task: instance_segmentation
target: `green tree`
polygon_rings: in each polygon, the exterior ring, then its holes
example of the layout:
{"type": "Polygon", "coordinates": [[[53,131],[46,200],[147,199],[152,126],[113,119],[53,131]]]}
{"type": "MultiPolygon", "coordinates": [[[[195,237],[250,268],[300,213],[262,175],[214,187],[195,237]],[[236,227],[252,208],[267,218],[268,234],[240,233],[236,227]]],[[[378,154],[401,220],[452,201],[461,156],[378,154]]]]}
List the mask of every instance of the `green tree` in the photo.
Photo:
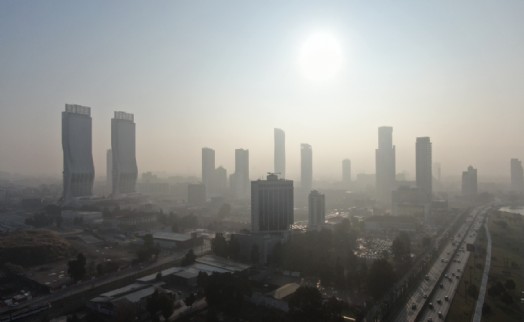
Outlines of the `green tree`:
{"type": "Polygon", "coordinates": [[[81,253],[80,252],[75,260],[70,260],[68,263],[68,273],[70,276],[74,281],[78,281],[80,280],[85,276],[86,272],[86,260],[85,256],[81,253]]]}
{"type": "Polygon", "coordinates": [[[289,306],[289,316],[291,321],[312,322],[323,321],[322,297],[317,288],[309,286],[300,286],[290,298],[288,302],[289,306]]]}
{"type": "Polygon", "coordinates": [[[383,259],[379,259],[374,261],[369,271],[367,282],[368,289],[371,295],[376,299],[380,298],[395,282],[395,274],[392,265],[387,261],[383,259]]]}
{"type": "Polygon", "coordinates": [[[213,252],[214,253],[219,256],[226,257],[227,257],[228,253],[228,244],[223,234],[221,233],[216,233],[214,238],[212,239],[211,244],[211,248],[213,252]]]}
{"type": "Polygon", "coordinates": [[[193,251],[193,249],[189,249],[182,260],[181,264],[182,266],[186,266],[190,265],[194,263],[196,259],[196,257],[193,251]]]}

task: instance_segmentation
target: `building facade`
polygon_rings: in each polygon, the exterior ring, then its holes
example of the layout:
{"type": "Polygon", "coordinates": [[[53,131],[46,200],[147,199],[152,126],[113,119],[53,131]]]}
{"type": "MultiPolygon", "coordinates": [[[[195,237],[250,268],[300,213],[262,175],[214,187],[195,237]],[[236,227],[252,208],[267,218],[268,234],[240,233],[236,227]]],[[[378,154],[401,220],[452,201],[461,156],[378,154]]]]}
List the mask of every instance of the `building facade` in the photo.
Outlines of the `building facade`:
{"type": "Polygon", "coordinates": [[[113,119],[111,121],[111,131],[112,169],[112,191],[114,196],[121,194],[132,193],[136,191],[136,184],[138,173],[136,158],[136,129],[133,114],[120,111],[115,111],[113,119]]]}
{"type": "Polygon", "coordinates": [[[293,181],[283,179],[279,179],[277,175],[273,174],[269,174],[266,180],[251,181],[251,214],[252,232],[270,232],[287,231],[294,222],[294,208],[293,181]]]}
{"type": "Polygon", "coordinates": [[[250,183],[249,178],[249,150],[245,149],[235,149],[235,171],[230,177],[230,183],[232,190],[233,196],[236,198],[244,198],[249,196],[250,183]]]}
{"type": "Polygon", "coordinates": [[[432,144],[429,137],[418,137],[416,140],[416,185],[421,191],[428,202],[432,200],[432,144]]]}
{"type": "Polygon", "coordinates": [[[274,131],[274,172],[282,178],[286,178],[286,164],[285,141],[285,132],[281,129],[275,128],[274,131]]]}
{"type": "Polygon", "coordinates": [[[311,229],[317,229],[321,227],[325,222],[325,195],[320,193],[316,190],[310,192],[308,199],[308,211],[309,215],[308,228],[311,229]]]}
{"type": "Polygon", "coordinates": [[[469,166],[467,170],[462,173],[462,195],[467,197],[471,197],[476,196],[478,192],[477,177],[477,169],[476,169],[471,166],[469,166]]]}
{"type": "Polygon", "coordinates": [[[215,152],[212,148],[203,147],[202,150],[202,182],[205,186],[208,194],[212,192],[212,185],[215,168],[215,152]]]}
{"type": "Polygon", "coordinates": [[[308,193],[312,190],[313,176],[313,171],[312,150],[311,145],[303,143],[301,146],[301,187],[304,192],[308,193]]]}
{"type": "Polygon", "coordinates": [[[88,196],[92,195],[93,183],[95,174],[92,153],[92,121],[89,107],[82,106],[78,105],[66,104],[64,113],[62,111],[62,137],[63,159],[63,198],[65,202],[75,197],[88,196]]]}
{"type": "Polygon", "coordinates": [[[396,156],[395,147],[392,143],[392,134],[393,128],[391,127],[384,126],[378,128],[378,149],[376,149],[376,186],[377,200],[383,204],[391,205],[392,192],[395,188],[396,164],[396,156]]]}

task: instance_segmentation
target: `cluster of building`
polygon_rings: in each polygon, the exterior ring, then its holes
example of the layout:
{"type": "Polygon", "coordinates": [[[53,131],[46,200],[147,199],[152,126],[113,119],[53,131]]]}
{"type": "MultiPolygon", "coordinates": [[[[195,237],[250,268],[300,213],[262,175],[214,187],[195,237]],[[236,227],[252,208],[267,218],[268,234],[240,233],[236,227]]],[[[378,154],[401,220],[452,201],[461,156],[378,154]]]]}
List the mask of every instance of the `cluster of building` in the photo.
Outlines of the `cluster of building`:
{"type": "MultiPolygon", "coordinates": [[[[92,127],[91,108],[79,105],[66,104],[65,110],[62,114],[62,141],[64,166],[63,177],[63,202],[71,202],[74,198],[91,196],[93,192],[93,185],[95,174],[92,152],[92,127]]],[[[111,188],[112,195],[116,196],[135,192],[138,173],[136,158],[135,127],[133,114],[116,111],[111,121],[111,149],[107,151],[107,170],[108,184],[111,188]]]]}

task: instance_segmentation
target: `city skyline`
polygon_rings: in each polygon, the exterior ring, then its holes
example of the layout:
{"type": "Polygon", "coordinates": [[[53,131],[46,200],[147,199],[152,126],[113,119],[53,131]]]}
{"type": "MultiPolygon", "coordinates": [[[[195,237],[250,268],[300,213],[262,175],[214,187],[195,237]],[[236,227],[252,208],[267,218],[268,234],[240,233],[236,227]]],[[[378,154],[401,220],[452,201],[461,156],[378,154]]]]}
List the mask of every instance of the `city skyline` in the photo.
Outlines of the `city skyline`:
{"type": "Polygon", "coordinates": [[[96,178],[105,177],[106,150],[110,145],[110,114],[122,106],[140,120],[136,138],[137,161],[141,170],[199,176],[198,162],[201,146],[212,146],[217,152],[217,163],[231,170],[234,164],[233,150],[241,146],[250,150],[252,178],[260,178],[273,168],[273,142],[270,131],[276,127],[286,130],[286,177],[297,179],[300,175],[300,142],[307,142],[315,147],[314,173],[317,180],[340,178],[340,159],[351,158],[353,174],[374,172],[375,129],[385,123],[395,128],[397,172],[407,171],[414,179],[415,169],[413,138],[424,135],[430,136],[434,144],[433,159],[442,164],[442,176],[459,176],[467,165],[474,163],[486,178],[493,176],[509,177],[507,160],[524,156],[524,129],[522,122],[524,101],[518,86],[524,82],[524,42],[519,31],[524,29],[524,23],[518,13],[524,10],[522,2],[510,1],[502,5],[494,3],[475,3],[475,10],[465,3],[430,1],[418,4],[404,2],[385,4],[380,14],[372,3],[340,3],[332,8],[312,2],[262,5],[236,2],[236,12],[228,12],[216,3],[198,4],[177,2],[158,5],[128,4],[123,11],[120,3],[100,4],[72,4],[61,2],[31,4],[20,2],[0,4],[0,36],[5,50],[0,53],[0,107],[0,171],[61,177],[60,112],[67,101],[92,107],[93,131],[93,158],[96,178]],[[339,72],[331,79],[320,82],[304,78],[299,67],[300,49],[310,35],[320,31],[330,33],[338,42],[343,59],[339,72]],[[170,147],[160,152],[157,146],[170,147]]]}

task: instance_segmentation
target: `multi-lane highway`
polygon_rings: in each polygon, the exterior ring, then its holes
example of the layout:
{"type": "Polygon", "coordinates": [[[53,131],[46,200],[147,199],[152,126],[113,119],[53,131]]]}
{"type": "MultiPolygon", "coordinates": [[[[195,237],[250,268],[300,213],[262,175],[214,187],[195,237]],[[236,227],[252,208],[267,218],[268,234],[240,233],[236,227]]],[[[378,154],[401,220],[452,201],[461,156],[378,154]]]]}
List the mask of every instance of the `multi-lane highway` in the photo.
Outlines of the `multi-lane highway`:
{"type": "Polygon", "coordinates": [[[466,264],[469,257],[469,253],[466,249],[466,244],[475,242],[476,236],[476,231],[480,226],[488,207],[475,208],[443,249],[438,260],[433,264],[428,273],[418,287],[413,293],[395,319],[395,321],[436,321],[444,319],[449,309],[449,306],[455,293],[466,264]]]}

